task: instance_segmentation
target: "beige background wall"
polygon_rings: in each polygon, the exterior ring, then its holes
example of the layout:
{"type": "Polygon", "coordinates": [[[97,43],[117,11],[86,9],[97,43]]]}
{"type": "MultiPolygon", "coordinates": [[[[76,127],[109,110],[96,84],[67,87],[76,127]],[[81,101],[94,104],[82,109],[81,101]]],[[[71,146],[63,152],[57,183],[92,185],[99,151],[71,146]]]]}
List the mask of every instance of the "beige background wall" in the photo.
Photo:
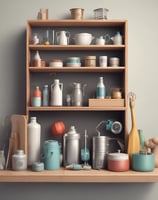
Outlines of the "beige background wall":
{"type": "MultiPolygon", "coordinates": [[[[66,18],[70,16],[69,9],[73,7],[83,7],[85,10],[84,18],[93,18],[93,9],[101,7],[109,8],[108,18],[115,19],[127,19],[129,22],[129,91],[135,92],[137,96],[136,107],[137,127],[143,129],[146,138],[158,135],[157,116],[158,92],[157,88],[158,84],[158,63],[157,59],[158,55],[158,0],[152,0],[103,0],[41,0],[35,1],[27,0],[0,0],[0,87],[0,148],[3,148],[3,144],[7,143],[9,135],[9,116],[14,113],[24,114],[25,110],[25,28],[27,19],[35,19],[40,8],[49,8],[49,18],[66,18]]],[[[115,199],[126,200],[124,199],[132,200],[133,198],[141,200],[156,199],[157,197],[158,184],[70,184],[23,184],[0,183],[0,199],[6,200],[9,199],[36,199],[40,200],[45,199],[76,199],[74,200],[83,199],[91,200],[102,199],[115,199]]]]}

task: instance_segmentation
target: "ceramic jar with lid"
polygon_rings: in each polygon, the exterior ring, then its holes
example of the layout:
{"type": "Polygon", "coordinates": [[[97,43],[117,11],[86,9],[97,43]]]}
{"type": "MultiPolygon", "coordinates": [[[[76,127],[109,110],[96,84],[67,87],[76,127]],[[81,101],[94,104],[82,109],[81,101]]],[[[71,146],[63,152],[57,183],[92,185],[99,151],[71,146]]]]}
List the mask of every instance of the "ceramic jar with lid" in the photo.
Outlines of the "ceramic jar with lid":
{"type": "Polygon", "coordinates": [[[63,67],[63,61],[59,59],[52,59],[54,60],[50,60],[49,65],[49,67],[63,67]]]}
{"type": "Polygon", "coordinates": [[[96,65],[96,56],[85,56],[85,66],[88,67],[95,67],[96,65]]]}
{"type": "Polygon", "coordinates": [[[111,57],[109,61],[109,65],[112,67],[118,67],[119,65],[119,58],[115,57],[111,57]]]}
{"type": "Polygon", "coordinates": [[[128,154],[124,153],[121,153],[119,149],[117,153],[109,153],[108,155],[108,159],[107,164],[108,170],[118,172],[128,171],[130,166],[129,158],[128,154]]]}
{"type": "Polygon", "coordinates": [[[20,171],[28,169],[27,168],[27,156],[28,155],[24,154],[24,151],[20,149],[18,151],[17,149],[14,155],[13,153],[12,160],[12,169],[16,171],[20,171]]]}

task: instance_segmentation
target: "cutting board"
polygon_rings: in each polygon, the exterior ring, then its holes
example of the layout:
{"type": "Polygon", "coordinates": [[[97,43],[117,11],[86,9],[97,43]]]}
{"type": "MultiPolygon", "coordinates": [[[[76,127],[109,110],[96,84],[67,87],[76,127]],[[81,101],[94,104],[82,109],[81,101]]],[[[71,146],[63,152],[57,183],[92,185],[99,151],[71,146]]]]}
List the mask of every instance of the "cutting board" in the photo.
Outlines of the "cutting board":
{"type": "Polygon", "coordinates": [[[11,166],[11,160],[12,156],[18,148],[24,150],[24,153],[27,154],[27,116],[25,115],[12,115],[11,118],[11,134],[9,142],[9,148],[8,152],[6,168],[10,168],[11,166]]]}

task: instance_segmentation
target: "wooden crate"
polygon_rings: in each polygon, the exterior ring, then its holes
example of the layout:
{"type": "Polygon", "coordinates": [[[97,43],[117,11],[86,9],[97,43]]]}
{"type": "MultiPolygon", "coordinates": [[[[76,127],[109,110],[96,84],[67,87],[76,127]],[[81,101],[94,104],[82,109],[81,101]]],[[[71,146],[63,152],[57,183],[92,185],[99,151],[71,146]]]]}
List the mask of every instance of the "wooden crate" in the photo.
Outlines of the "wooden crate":
{"type": "Polygon", "coordinates": [[[89,107],[123,107],[125,104],[125,100],[123,99],[89,99],[89,107]]]}

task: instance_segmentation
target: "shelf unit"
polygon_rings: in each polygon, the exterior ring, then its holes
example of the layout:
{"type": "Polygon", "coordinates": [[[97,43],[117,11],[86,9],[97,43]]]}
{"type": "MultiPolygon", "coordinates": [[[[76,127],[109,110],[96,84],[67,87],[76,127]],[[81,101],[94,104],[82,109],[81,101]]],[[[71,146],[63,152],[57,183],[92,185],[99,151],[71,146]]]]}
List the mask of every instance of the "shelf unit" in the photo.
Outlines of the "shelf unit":
{"type": "MultiPolygon", "coordinates": [[[[45,116],[48,113],[55,113],[58,115],[61,113],[68,113],[69,117],[73,112],[73,116],[79,113],[84,114],[93,112],[97,117],[102,113],[108,114],[110,113],[119,115],[121,113],[124,127],[123,136],[126,143],[127,139],[127,115],[128,109],[127,100],[128,76],[127,78],[128,70],[128,40],[127,36],[128,28],[126,20],[57,20],[30,20],[27,22],[26,47],[26,113],[28,116],[32,113],[45,116]],[[68,106],[65,105],[61,107],[32,107],[30,103],[31,95],[31,78],[35,76],[43,76],[51,74],[66,74],[76,74],[80,76],[84,74],[92,75],[105,74],[114,78],[118,78],[122,79],[122,84],[124,91],[124,99],[125,101],[124,106],[112,107],[97,106],[91,107],[87,105],[82,107],[68,106]],[[87,28],[95,28],[108,29],[112,29],[116,31],[115,27],[121,30],[124,40],[123,45],[117,45],[109,44],[101,46],[93,44],[87,46],[83,46],[71,44],[66,46],[56,45],[33,45],[29,42],[31,41],[32,30],[38,28],[42,29],[48,27],[54,27],[55,29],[62,28],[87,28]],[[52,52],[67,52],[72,53],[72,51],[77,52],[88,52],[92,53],[97,52],[116,52],[122,52],[122,65],[118,67],[93,67],[85,66],[73,68],[64,66],[63,68],[47,67],[34,67],[30,65],[31,61],[31,53],[37,50],[47,53],[52,52]]],[[[137,172],[129,170],[128,172],[113,172],[105,170],[82,170],[78,171],[68,170],[61,168],[60,170],[50,171],[45,170],[41,172],[32,172],[31,170],[23,171],[16,171],[6,170],[0,171],[0,182],[56,182],[60,183],[67,182],[72,182],[76,183],[81,182],[93,183],[122,182],[158,182],[158,170],[156,167],[153,172],[137,172]]]]}

